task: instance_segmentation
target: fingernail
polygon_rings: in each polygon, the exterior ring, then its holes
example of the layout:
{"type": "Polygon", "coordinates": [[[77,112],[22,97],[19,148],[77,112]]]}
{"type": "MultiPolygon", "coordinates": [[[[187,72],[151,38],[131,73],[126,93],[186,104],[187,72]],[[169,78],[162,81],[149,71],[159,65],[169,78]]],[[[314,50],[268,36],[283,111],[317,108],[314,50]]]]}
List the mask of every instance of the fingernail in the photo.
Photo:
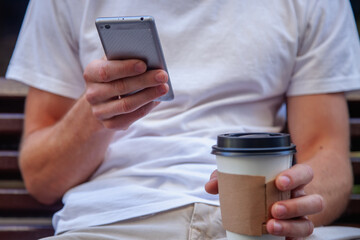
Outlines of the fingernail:
{"type": "Polygon", "coordinates": [[[275,207],[275,212],[276,216],[274,217],[279,218],[280,218],[284,216],[285,215],[287,210],[286,207],[280,204],[276,204],[275,207]]]}
{"type": "Polygon", "coordinates": [[[146,67],[147,68],[145,63],[140,61],[138,62],[134,65],[134,67],[135,71],[139,73],[144,73],[146,71],[146,67]]]}
{"type": "Polygon", "coordinates": [[[276,234],[280,234],[282,231],[282,225],[280,224],[276,221],[274,221],[273,227],[275,235],[276,234]]]}
{"type": "Polygon", "coordinates": [[[285,190],[287,189],[290,184],[290,179],[286,176],[280,176],[279,179],[280,183],[284,189],[285,190]]]}
{"type": "Polygon", "coordinates": [[[168,87],[166,85],[168,84],[166,84],[158,86],[158,89],[161,94],[165,94],[168,90],[168,87]]]}
{"type": "Polygon", "coordinates": [[[164,72],[160,72],[155,75],[155,80],[161,83],[163,83],[167,82],[167,77],[165,73],[164,72]]]}

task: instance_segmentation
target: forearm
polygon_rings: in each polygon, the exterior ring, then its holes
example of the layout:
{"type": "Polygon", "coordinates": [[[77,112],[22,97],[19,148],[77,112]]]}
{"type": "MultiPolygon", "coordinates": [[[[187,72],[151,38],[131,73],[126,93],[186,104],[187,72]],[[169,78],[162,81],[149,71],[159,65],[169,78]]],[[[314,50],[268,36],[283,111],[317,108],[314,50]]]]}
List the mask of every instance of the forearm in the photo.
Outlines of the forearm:
{"type": "Polygon", "coordinates": [[[310,216],[315,225],[324,225],[333,221],[341,214],[345,207],[351,191],[352,183],[352,176],[351,165],[349,159],[349,118],[347,110],[346,100],[343,93],[334,93],[336,94],[313,95],[288,98],[289,126],[290,133],[294,142],[297,146],[298,153],[296,155],[298,163],[305,163],[312,167],[314,174],[314,180],[304,188],[307,195],[314,193],[322,195],[325,201],[324,211],[316,215],[310,216]]]}
{"type": "Polygon", "coordinates": [[[352,184],[352,176],[351,165],[349,159],[349,155],[345,149],[340,149],[335,146],[328,145],[325,143],[313,157],[307,160],[300,159],[298,160],[311,166],[314,172],[314,178],[312,182],[305,187],[305,192],[308,194],[316,193],[321,195],[324,199],[325,206],[323,211],[319,214],[308,216],[316,226],[329,224],[342,214],[345,208],[351,192],[352,184]],[[327,164],[332,161],[331,165],[327,164]]]}
{"type": "Polygon", "coordinates": [[[20,156],[20,165],[27,189],[40,201],[44,203],[52,203],[58,199],[69,189],[87,180],[102,162],[105,152],[113,134],[113,131],[103,128],[101,124],[93,116],[89,105],[83,96],[75,104],[60,121],[53,125],[40,129],[29,134],[23,139],[20,156]]]}
{"type": "Polygon", "coordinates": [[[20,156],[20,165],[27,189],[40,201],[46,203],[52,203],[61,197],[67,190],[87,180],[102,162],[109,143],[115,131],[120,130],[125,130],[132,124],[146,115],[160,103],[153,101],[168,92],[169,86],[167,85],[168,77],[166,72],[162,70],[146,71],[147,67],[145,63],[139,60],[109,61],[104,59],[92,61],[85,69],[84,74],[86,89],[84,94],[78,101],[34,88],[30,88],[27,98],[26,107],[25,131],[20,156]]]}

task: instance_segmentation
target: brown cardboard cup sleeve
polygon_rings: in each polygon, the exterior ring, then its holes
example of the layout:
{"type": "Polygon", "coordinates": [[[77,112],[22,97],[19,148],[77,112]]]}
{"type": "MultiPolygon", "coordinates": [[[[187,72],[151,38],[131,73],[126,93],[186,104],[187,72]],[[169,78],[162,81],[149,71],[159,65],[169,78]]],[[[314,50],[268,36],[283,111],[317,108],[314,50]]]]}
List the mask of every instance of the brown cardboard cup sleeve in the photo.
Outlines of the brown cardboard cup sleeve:
{"type": "Polygon", "coordinates": [[[218,178],[220,201],[222,219],[224,228],[228,231],[244,235],[259,236],[266,233],[266,221],[271,217],[270,209],[274,202],[291,198],[290,197],[290,192],[281,192],[276,188],[274,180],[267,183],[265,183],[265,176],[260,176],[240,175],[224,173],[218,171],[218,178]]]}

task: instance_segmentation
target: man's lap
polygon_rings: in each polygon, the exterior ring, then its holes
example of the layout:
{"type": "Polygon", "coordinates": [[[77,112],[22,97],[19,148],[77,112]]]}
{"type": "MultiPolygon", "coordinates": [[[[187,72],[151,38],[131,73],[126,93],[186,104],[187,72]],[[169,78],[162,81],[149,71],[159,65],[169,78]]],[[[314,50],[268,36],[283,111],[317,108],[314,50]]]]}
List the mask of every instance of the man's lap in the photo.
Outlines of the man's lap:
{"type": "MultiPolygon", "coordinates": [[[[129,240],[152,239],[177,239],[181,240],[204,239],[225,240],[226,236],[225,231],[222,226],[220,208],[205,204],[197,203],[155,214],[149,215],[106,225],[91,227],[69,231],[55,236],[43,239],[44,240],[70,240],[74,239],[79,240],[100,240],[112,240],[125,239],[129,240]]],[[[315,228],[313,235],[309,236],[306,240],[329,240],[360,239],[360,228],[339,227],[332,226],[328,227],[323,227],[315,228]]]]}
{"type": "Polygon", "coordinates": [[[126,240],[155,239],[203,239],[226,239],[225,232],[222,227],[220,211],[219,207],[197,203],[175,209],[134,219],[122,221],[115,223],[106,225],[91,227],[69,231],[55,236],[43,239],[44,240],[70,240],[74,239],[79,240],[83,239],[90,240],[100,239],[109,240],[128,239],[126,240]]]}

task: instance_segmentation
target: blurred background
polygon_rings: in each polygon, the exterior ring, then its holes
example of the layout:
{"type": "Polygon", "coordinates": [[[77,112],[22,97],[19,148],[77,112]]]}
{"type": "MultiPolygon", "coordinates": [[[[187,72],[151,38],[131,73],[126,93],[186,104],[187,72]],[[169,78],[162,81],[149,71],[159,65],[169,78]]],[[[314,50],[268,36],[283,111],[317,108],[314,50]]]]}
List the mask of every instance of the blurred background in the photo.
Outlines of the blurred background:
{"type": "Polygon", "coordinates": [[[0,0],[0,76],[4,76],[16,42],[17,36],[19,32],[26,9],[27,8],[28,0],[0,0]]]}
{"type": "MultiPolygon", "coordinates": [[[[4,76],[16,42],[17,36],[21,26],[28,2],[28,0],[0,0],[0,76],[4,76]]],[[[358,24],[358,33],[360,28],[360,0],[353,0],[349,2],[351,2],[356,20],[358,24]]]]}

